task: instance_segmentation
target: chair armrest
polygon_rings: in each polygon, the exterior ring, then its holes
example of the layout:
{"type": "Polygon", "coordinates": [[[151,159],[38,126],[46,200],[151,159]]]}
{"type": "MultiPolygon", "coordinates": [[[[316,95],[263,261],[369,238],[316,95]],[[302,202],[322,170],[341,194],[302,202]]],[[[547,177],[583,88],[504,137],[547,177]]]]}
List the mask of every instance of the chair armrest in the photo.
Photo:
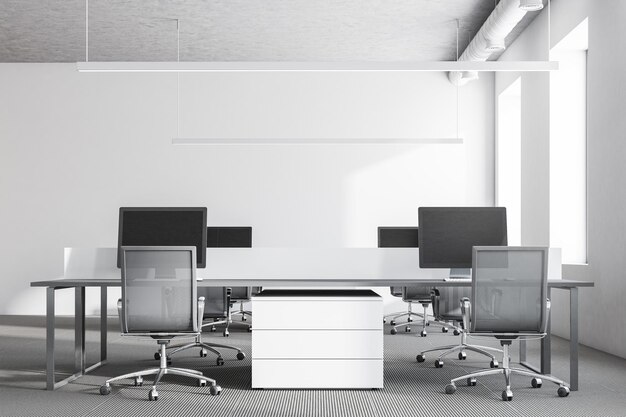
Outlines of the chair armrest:
{"type": "Polygon", "coordinates": [[[198,330],[201,331],[202,327],[204,311],[205,303],[205,298],[206,297],[202,296],[198,298],[197,305],[197,316],[198,330]]]}
{"type": "Polygon", "coordinates": [[[431,303],[433,312],[433,316],[437,319],[438,319],[440,315],[439,312],[439,293],[436,287],[431,290],[431,303]]]}
{"type": "Polygon", "coordinates": [[[125,333],[124,325],[123,321],[122,312],[122,299],[118,299],[117,304],[118,315],[119,319],[120,329],[121,333],[125,333]]]}
{"type": "Polygon", "coordinates": [[[469,299],[470,298],[465,297],[460,300],[460,304],[463,321],[463,328],[467,331],[469,331],[470,325],[470,321],[471,303],[469,299]]]}
{"type": "Polygon", "coordinates": [[[551,307],[551,302],[549,298],[546,301],[546,313],[544,318],[544,322],[542,324],[541,333],[547,333],[547,330],[549,319],[551,307]]]}

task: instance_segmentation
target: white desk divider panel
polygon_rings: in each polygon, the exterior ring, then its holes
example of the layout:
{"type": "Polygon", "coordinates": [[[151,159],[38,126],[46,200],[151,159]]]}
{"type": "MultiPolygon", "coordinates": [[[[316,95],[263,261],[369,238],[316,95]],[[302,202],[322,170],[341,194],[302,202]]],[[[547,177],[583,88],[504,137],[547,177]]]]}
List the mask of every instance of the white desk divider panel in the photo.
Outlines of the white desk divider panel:
{"type": "Polygon", "coordinates": [[[562,279],[562,252],[561,248],[554,247],[550,247],[548,254],[548,279],[556,280],[557,279],[562,279]]]}
{"type": "Polygon", "coordinates": [[[64,250],[64,278],[77,278],[82,279],[91,277],[100,278],[120,278],[120,270],[117,266],[117,248],[66,248],[64,250]]]}
{"type": "Polygon", "coordinates": [[[371,290],[265,290],[252,300],[254,315],[254,330],[252,336],[252,388],[297,389],[362,389],[383,388],[383,336],[382,321],[383,307],[382,298],[371,290]]]}

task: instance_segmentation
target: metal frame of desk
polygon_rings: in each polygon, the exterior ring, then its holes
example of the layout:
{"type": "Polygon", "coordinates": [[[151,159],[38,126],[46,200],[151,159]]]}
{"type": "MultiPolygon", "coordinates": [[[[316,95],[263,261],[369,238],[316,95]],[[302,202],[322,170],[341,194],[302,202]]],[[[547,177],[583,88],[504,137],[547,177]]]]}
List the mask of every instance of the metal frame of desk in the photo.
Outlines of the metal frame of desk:
{"type": "MultiPolygon", "coordinates": [[[[54,390],[105,364],[107,357],[107,287],[120,287],[121,279],[62,279],[32,282],[31,287],[46,287],[46,389],[54,390]],[[55,374],[55,290],[73,288],[75,292],[75,374],[56,383],[55,374]],[[85,287],[100,287],[101,294],[100,337],[100,361],[87,367],[85,349],[85,287]]],[[[296,280],[274,279],[212,279],[198,281],[198,286],[261,286],[265,288],[273,287],[374,287],[424,285],[430,285],[434,287],[457,286],[471,286],[471,282],[456,280],[445,281],[433,279],[407,280],[389,279],[301,279],[296,280]]],[[[593,282],[568,280],[548,280],[548,297],[552,288],[570,290],[570,386],[573,391],[578,390],[578,287],[593,287],[593,282]]],[[[551,374],[551,340],[549,323],[547,336],[541,340],[541,361],[538,369],[527,361],[525,340],[520,342],[520,364],[543,374],[551,374]]]]}

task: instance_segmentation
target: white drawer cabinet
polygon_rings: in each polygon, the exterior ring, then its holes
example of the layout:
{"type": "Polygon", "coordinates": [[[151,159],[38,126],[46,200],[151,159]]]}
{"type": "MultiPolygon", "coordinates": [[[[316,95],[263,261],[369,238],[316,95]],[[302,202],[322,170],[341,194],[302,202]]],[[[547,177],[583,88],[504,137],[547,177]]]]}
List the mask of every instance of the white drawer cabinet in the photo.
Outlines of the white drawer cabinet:
{"type": "Polygon", "coordinates": [[[252,388],[383,388],[383,343],[382,320],[383,311],[382,298],[371,290],[267,290],[252,299],[254,316],[254,330],[252,336],[252,388]]]}

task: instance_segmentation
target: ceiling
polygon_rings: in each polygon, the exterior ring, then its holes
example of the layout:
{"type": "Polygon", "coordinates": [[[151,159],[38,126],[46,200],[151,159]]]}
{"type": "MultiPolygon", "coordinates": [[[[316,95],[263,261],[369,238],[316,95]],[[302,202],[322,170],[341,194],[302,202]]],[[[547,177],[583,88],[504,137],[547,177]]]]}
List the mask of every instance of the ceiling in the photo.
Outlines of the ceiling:
{"type": "MultiPolygon", "coordinates": [[[[454,60],[456,56],[456,18],[460,24],[460,54],[494,8],[494,0],[133,0],[89,0],[89,61],[175,61],[177,57],[176,18],[180,23],[180,61],[425,61],[454,60]]],[[[0,0],[0,62],[70,62],[85,61],[85,0],[0,0]]],[[[530,12],[507,39],[509,44],[536,15],[530,12]]]]}

